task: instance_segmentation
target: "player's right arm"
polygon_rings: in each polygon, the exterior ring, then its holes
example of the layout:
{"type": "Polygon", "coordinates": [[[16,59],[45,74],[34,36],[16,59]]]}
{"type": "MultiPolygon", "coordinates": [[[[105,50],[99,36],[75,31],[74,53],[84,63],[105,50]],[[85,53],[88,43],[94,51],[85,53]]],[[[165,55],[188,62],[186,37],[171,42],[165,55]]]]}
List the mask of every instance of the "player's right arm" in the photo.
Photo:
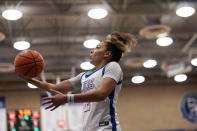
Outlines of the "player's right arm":
{"type": "Polygon", "coordinates": [[[61,91],[59,92],[65,93],[71,91],[79,91],[81,87],[81,75],[84,73],[81,73],[75,77],[72,78],[68,80],[65,80],[57,84],[54,84],[46,82],[40,81],[35,79],[27,78],[23,76],[19,76],[22,78],[26,81],[36,86],[41,89],[43,89],[50,92],[52,90],[61,91]]]}
{"type": "Polygon", "coordinates": [[[38,87],[39,88],[43,89],[47,91],[50,91],[51,89],[59,91],[63,93],[71,91],[75,91],[75,90],[72,85],[69,81],[70,80],[65,80],[57,84],[54,84],[46,82],[41,81],[34,79],[30,79],[27,81],[34,85],[38,87]]]}

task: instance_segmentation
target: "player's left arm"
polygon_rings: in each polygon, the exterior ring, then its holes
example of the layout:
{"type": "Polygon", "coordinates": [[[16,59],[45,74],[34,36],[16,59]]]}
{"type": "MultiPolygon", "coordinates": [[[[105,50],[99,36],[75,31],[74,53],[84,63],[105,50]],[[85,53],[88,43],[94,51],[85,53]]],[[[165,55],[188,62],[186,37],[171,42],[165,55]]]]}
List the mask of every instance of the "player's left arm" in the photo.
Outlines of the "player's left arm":
{"type": "Polygon", "coordinates": [[[106,77],[108,78],[103,78],[102,82],[101,83],[100,87],[94,90],[89,91],[85,93],[77,94],[74,95],[74,102],[95,102],[104,100],[108,97],[115,87],[116,87],[117,83],[114,79],[110,78],[106,77]]]}
{"type": "MultiPolygon", "coordinates": [[[[99,88],[94,90],[89,91],[85,93],[75,94],[74,97],[74,102],[78,103],[81,102],[95,102],[104,100],[112,92],[116,85],[117,84],[116,81],[111,78],[106,77],[105,79],[104,77],[99,88]]],[[[43,98],[44,101],[43,104],[51,104],[45,109],[50,109],[51,107],[51,111],[54,110],[61,105],[67,103],[67,96],[59,91],[51,90],[50,92],[57,95],[51,97],[43,98]]]]}

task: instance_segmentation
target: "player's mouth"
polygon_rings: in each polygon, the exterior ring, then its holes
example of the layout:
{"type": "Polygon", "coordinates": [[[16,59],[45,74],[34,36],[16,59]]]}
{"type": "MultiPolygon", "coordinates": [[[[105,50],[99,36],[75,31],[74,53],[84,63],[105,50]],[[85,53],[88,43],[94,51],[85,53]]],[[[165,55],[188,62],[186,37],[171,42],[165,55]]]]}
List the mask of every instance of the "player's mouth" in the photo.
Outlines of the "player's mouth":
{"type": "Polygon", "coordinates": [[[92,59],[92,56],[90,54],[89,59],[92,59]]]}

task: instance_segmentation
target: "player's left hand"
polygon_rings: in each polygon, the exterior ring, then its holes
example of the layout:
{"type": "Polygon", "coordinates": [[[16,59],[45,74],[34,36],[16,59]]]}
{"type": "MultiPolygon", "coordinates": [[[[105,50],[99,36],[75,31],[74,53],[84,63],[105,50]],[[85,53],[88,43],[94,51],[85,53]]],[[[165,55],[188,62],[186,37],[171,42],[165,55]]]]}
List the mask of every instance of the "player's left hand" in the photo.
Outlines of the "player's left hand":
{"type": "Polygon", "coordinates": [[[54,110],[61,105],[65,104],[67,100],[67,99],[66,95],[58,91],[53,90],[49,92],[56,94],[54,95],[56,96],[46,97],[42,99],[43,101],[42,105],[48,104],[50,105],[45,108],[46,110],[51,108],[51,110],[49,111],[53,111],[54,110]]]}

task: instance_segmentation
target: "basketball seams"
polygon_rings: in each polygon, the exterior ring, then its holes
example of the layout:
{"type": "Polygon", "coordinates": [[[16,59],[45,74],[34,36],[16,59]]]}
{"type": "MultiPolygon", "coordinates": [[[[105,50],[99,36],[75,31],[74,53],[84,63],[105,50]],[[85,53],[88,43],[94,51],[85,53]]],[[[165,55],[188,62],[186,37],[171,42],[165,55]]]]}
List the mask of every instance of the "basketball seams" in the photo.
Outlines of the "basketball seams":
{"type": "MultiPolygon", "coordinates": [[[[37,68],[40,68],[42,70],[43,69],[43,66],[40,65],[33,65],[28,68],[28,70],[25,71],[25,73],[21,74],[25,76],[28,76],[28,77],[35,77],[36,75],[39,75],[37,73],[35,73],[36,70],[38,70],[37,68]],[[34,67],[34,72],[32,76],[30,76],[28,75],[31,70],[33,70],[34,67]]],[[[39,73],[39,74],[41,74],[39,73]]],[[[17,68],[16,68],[17,69],[17,68]]],[[[17,72],[17,71],[16,71],[17,72]]]]}
{"type": "Polygon", "coordinates": [[[16,65],[15,67],[17,68],[18,67],[24,66],[30,64],[31,64],[39,62],[43,62],[43,60],[39,61],[37,61],[33,62],[20,65],[16,65]]]}
{"type": "Polygon", "coordinates": [[[35,63],[35,58],[31,51],[29,51],[31,55],[34,60],[35,63]]]}
{"type": "Polygon", "coordinates": [[[38,53],[38,55],[34,57],[34,56],[31,51],[27,51],[31,53],[29,54],[31,54],[33,58],[26,56],[24,56],[21,54],[18,56],[22,57],[32,60],[33,59],[37,59],[39,55],[38,53]]]}
{"type": "Polygon", "coordinates": [[[37,59],[39,55],[39,54],[35,57],[33,58],[37,59]]]}
{"type": "Polygon", "coordinates": [[[38,65],[37,64],[36,69],[38,68],[42,68],[40,69],[43,70],[43,67],[40,65],[38,65]]]}
{"type": "Polygon", "coordinates": [[[38,68],[39,66],[42,70],[44,68],[40,65],[37,65],[38,68]]]}
{"type": "Polygon", "coordinates": [[[33,66],[27,70],[24,74],[26,77],[27,75],[27,74],[36,66],[33,66]]]}
{"type": "Polygon", "coordinates": [[[29,51],[33,58],[33,59],[37,59],[40,54],[37,52],[36,51],[37,55],[38,56],[34,56],[34,55],[31,50],[29,51]]]}
{"type": "Polygon", "coordinates": [[[35,58],[31,58],[26,56],[19,55],[18,57],[21,57],[32,60],[33,59],[35,58]]]}
{"type": "MultiPolygon", "coordinates": [[[[33,55],[31,51],[29,51],[32,56],[34,61],[35,67],[37,66],[34,55],[33,55]]],[[[37,68],[34,68],[34,77],[37,73],[37,68]]]]}

